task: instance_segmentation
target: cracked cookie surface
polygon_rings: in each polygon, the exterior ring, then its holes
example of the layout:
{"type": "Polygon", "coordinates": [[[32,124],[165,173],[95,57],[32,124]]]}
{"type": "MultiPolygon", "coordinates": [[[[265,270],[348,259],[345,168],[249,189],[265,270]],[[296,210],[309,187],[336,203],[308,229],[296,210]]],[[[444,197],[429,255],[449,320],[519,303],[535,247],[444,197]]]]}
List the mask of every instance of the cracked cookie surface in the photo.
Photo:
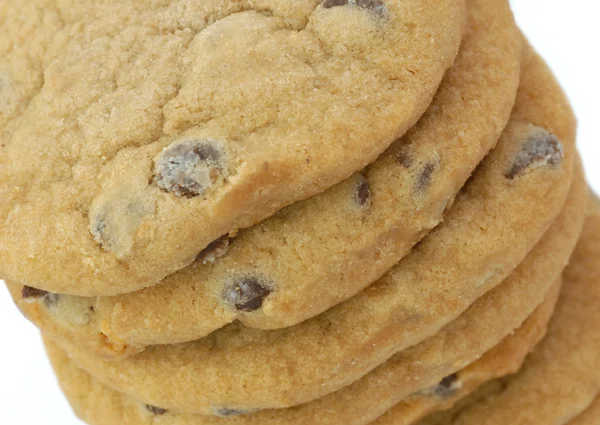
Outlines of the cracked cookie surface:
{"type": "Polygon", "coordinates": [[[452,65],[461,40],[465,14],[464,0],[404,0],[325,2],[313,0],[208,0],[194,3],[187,0],[86,0],[73,3],[50,0],[5,0],[0,5],[0,191],[0,276],[51,292],[81,295],[116,295],[150,286],[189,264],[208,244],[225,234],[251,226],[289,204],[321,192],[369,164],[416,122],[431,100],[446,70],[452,65]]]}
{"type": "MultiPolygon", "coordinates": [[[[587,199],[585,184],[581,176],[564,209],[540,242],[507,280],[479,299],[463,314],[429,339],[398,354],[354,384],[328,396],[294,408],[263,411],[224,419],[213,416],[179,414],[173,411],[161,419],[166,425],[220,425],[225,423],[251,425],[313,425],[316,419],[323,425],[364,425],[391,407],[390,411],[373,424],[412,423],[427,412],[453,403],[484,380],[512,372],[519,366],[530,347],[538,341],[544,325],[553,309],[560,286],[556,283],[549,289],[550,283],[555,276],[559,275],[575,244],[583,221],[583,205],[587,199]],[[437,391],[443,398],[436,396],[430,397],[426,387],[435,388],[436,381],[443,385],[444,389],[453,388],[455,392],[437,391]],[[508,333],[512,334],[495,346],[496,342],[508,333]],[[482,351],[493,346],[479,361],[482,351]],[[540,301],[531,318],[526,318],[540,301]]],[[[139,407],[143,404],[129,396],[112,391],[70,363],[55,345],[47,341],[61,384],[79,415],[94,425],[103,425],[121,421],[133,425],[149,424],[154,419],[139,407]],[[77,395],[83,392],[95,394],[91,402],[81,401],[77,395]]]]}
{"type": "Polygon", "coordinates": [[[82,348],[58,341],[70,354],[75,362],[101,381],[146,403],[177,411],[212,414],[215,407],[246,411],[294,406],[332,393],[354,382],[399,352],[430,337],[466,310],[476,299],[502,282],[518,265],[540,239],[561,211],[573,182],[575,121],[567,101],[548,68],[532,51],[528,51],[512,119],[493,152],[484,160],[474,176],[460,193],[445,220],[386,275],[358,295],[315,318],[289,328],[275,331],[262,331],[235,324],[229,325],[200,340],[184,344],[153,346],[132,358],[119,361],[107,361],[82,348]],[[564,157],[558,164],[532,168],[511,180],[504,175],[523,147],[532,137],[550,132],[563,144],[564,157]]]}
{"type": "Polygon", "coordinates": [[[198,339],[236,319],[252,328],[275,329],[290,326],[311,318],[354,295],[384,274],[444,217],[457,193],[481,159],[496,143],[508,119],[516,96],[522,52],[522,41],[506,0],[469,1],[468,27],[456,62],[446,75],[430,107],[414,128],[394,143],[376,162],[347,180],[308,200],[296,203],[262,222],[233,236],[223,235],[199,254],[193,265],[167,278],[151,288],[121,296],[80,300],[94,307],[96,319],[85,326],[77,327],[62,319],[34,311],[35,305],[23,306],[22,310],[47,331],[81,343],[96,344],[98,353],[123,357],[148,345],[183,342],[198,339]],[[236,282],[243,277],[263,282],[250,307],[237,301],[244,292],[236,282]],[[126,344],[127,350],[110,353],[111,348],[120,349],[126,344]]]}

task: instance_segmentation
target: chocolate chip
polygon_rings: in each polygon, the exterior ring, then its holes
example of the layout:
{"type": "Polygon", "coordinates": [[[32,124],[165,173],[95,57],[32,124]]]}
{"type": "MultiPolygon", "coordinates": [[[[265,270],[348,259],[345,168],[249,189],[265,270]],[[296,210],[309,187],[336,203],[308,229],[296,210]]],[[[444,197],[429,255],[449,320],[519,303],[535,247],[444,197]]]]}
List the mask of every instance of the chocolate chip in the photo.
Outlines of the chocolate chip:
{"type": "Polygon", "coordinates": [[[35,301],[43,300],[47,307],[50,307],[54,305],[59,301],[60,295],[51,293],[46,291],[31,287],[25,285],[22,290],[22,296],[23,300],[32,302],[35,301]]]}
{"type": "Polygon", "coordinates": [[[109,250],[109,247],[105,238],[106,222],[104,216],[100,216],[95,218],[92,223],[91,232],[94,238],[98,243],[101,246],[109,250]]]}
{"type": "Polygon", "coordinates": [[[271,287],[266,283],[264,279],[254,276],[248,275],[244,275],[234,279],[231,285],[224,291],[224,299],[230,304],[234,306],[237,310],[245,312],[250,312],[258,310],[262,305],[264,300],[272,291],[271,287]]]}
{"type": "Polygon", "coordinates": [[[398,153],[397,152],[396,158],[399,164],[403,165],[406,169],[408,169],[412,166],[413,160],[412,156],[408,149],[404,145],[398,153]]]}
{"type": "Polygon", "coordinates": [[[325,0],[322,4],[323,7],[325,8],[329,8],[337,6],[342,6],[348,4],[348,1],[350,0],[325,0]]]}
{"type": "Polygon", "coordinates": [[[521,148],[513,164],[505,174],[506,179],[511,180],[525,173],[526,169],[548,166],[555,166],[561,163],[564,156],[564,151],[563,146],[559,139],[554,135],[544,130],[537,132],[526,141],[521,148]]]}
{"type": "Polygon", "coordinates": [[[145,408],[154,415],[157,416],[161,416],[168,412],[167,411],[166,409],[165,409],[150,405],[145,405],[145,408]]]}
{"type": "Polygon", "coordinates": [[[228,248],[230,244],[230,238],[228,234],[227,234],[212,242],[205,248],[200,252],[196,258],[196,262],[204,264],[209,263],[214,263],[216,259],[221,257],[226,254],[228,248]]]}
{"type": "Polygon", "coordinates": [[[357,185],[356,190],[355,201],[359,206],[363,206],[369,202],[371,195],[371,193],[368,180],[364,176],[360,175],[357,185]]]}
{"type": "Polygon", "coordinates": [[[422,193],[426,191],[430,184],[433,173],[436,169],[438,165],[438,162],[427,162],[423,167],[420,172],[415,185],[415,192],[422,193]]]}
{"type": "Polygon", "coordinates": [[[218,408],[217,410],[216,408],[216,413],[218,416],[227,417],[243,415],[249,413],[246,411],[236,409],[224,408],[218,408]]]}
{"type": "Polygon", "coordinates": [[[323,8],[329,9],[329,8],[348,5],[356,6],[356,7],[373,11],[379,14],[382,14],[387,11],[385,4],[380,0],[325,0],[322,4],[323,8]]]}
{"type": "Polygon", "coordinates": [[[216,140],[189,140],[172,145],[162,152],[155,164],[155,182],[161,189],[181,197],[194,197],[202,194],[218,180],[224,173],[224,155],[216,140]]]}
{"type": "Polygon", "coordinates": [[[460,386],[460,384],[457,373],[447,376],[440,381],[437,386],[434,387],[433,391],[434,395],[439,397],[444,398],[450,397],[456,393],[456,391],[460,386]]]}
{"type": "Polygon", "coordinates": [[[24,286],[22,290],[22,298],[25,299],[40,299],[45,297],[50,294],[49,293],[49,292],[35,288],[27,286],[24,286]]]}

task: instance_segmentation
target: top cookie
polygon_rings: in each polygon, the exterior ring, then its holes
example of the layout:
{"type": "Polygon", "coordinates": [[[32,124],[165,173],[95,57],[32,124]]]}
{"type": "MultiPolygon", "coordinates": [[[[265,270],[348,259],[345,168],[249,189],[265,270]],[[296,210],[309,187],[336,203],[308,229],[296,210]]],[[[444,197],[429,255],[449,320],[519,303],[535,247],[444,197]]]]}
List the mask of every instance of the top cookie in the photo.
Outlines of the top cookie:
{"type": "Polygon", "coordinates": [[[59,2],[7,0],[0,5],[0,198],[0,276],[48,291],[81,295],[106,295],[122,293],[148,286],[190,263],[202,249],[222,235],[256,223],[291,203],[322,191],[373,161],[391,142],[406,132],[424,111],[458,51],[465,12],[463,0],[370,0],[324,1],[306,0],[184,1],[86,0],[67,7],[59,2]]]}

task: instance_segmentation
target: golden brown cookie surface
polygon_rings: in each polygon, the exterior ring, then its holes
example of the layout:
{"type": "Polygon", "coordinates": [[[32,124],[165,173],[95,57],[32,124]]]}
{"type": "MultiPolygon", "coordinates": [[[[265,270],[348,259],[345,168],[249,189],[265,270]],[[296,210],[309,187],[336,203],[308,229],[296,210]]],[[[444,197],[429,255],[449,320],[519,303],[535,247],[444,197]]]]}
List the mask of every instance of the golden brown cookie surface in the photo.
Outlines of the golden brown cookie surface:
{"type": "Polygon", "coordinates": [[[319,2],[315,0],[168,1],[164,0],[84,0],[76,2],[6,0],[0,6],[0,199],[0,277],[53,292],[81,295],[112,295],[145,288],[191,263],[201,250],[224,234],[253,225],[287,205],[320,192],[365,167],[414,124],[430,102],[446,70],[452,65],[460,44],[465,14],[464,0],[391,0],[372,2],[319,2]]]}
{"type": "Polygon", "coordinates": [[[62,297],[52,310],[21,303],[23,311],[44,330],[70,340],[95,346],[100,353],[123,355],[150,345],[185,342],[198,339],[236,319],[253,328],[274,329],[293,325],[316,315],[354,295],[391,268],[412,246],[441,221],[451,202],[474,168],[496,143],[509,117],[517,91],[522,42],[506,0],[470,0],[468,29],[455,64],[446,76],[428,111],[407,136],[397,141],[373,164],[359,174],[308,200],[296,203],[270,218],[232,238],[224,237],[216,241],[189,267],[150,288],[123,296],[94,298],[62,297]]]}
{"type": "Polygon", "coordinates": [[[582,237],[564,274],[563,290],[554,316],[551,322],[547,336],[529,357],[520,371],[512,377],[490,383],[477,392],[464,403],[449,411],[429,417],[418,425],[467,425],[471,424],[484,425],[530,425],[547,425],[559,423],[567,423],[585,410],[595,399],[600,389],[600,332],[597,326],[590,325],[600,321],[600,269],[598,260],[600,253],[600,206],[596,201],[592,201],[582,237]]]}
{"type": "Polygon", "coordinates": [[[383,363],[396,353],[430,337],[466,310],[474,301],[508,277],[543,235],[562,209],[571,186],[574,161],[574,121],[566,99],[547,67],[534,53],[529,52],[512,120],[495,150],[487,157],[459,196],[444,222],[383,278],[353,298],[315,318],[293,327],[277,331],[259,331],[236,324],[228,326],[198,341],[170,346],[153,346],[133,358],[115,362],[106,361],[80,348],[69,346],[68,350],[77,364],[83,367],[102,382],[149,404],[177,411],[211,414],[221,407],[237,411],[289,407],[322,397],[348,385],[383,363]],[[522,168],[524,160],[531,166],[522,168]],[[520,170],[514,175],[515,164],[520,170]]]}

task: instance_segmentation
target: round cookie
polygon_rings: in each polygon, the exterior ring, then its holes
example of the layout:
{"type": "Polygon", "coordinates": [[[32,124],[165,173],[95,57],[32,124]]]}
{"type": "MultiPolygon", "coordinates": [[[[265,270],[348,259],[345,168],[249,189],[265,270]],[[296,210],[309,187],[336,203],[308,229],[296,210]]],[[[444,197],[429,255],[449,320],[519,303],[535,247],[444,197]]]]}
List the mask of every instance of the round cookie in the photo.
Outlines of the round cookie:
{"type": "Polygon", "coordinates": [[[147,345],[183,342],[198,339],[236,319],[251,327],[270,329],[290,326],[314,316],[357,293],[392,267],[430,229],[439,223],[445,209],[478,163],[496,142],[509,117],[517,91],[522,42],[506,0],[470,0],[468,30],[454,67],[448,72],[428,110],[414,129],[396,142],[373,164],[359,174],[310,199],[293,205],[249,229],[240,231],[234,238],[224,237],[216,241],[188,268],[167,278],[159,285],[122,296],[95,298],[62,297],[49,311],[44,303],[23,302],[21,294],[15,293],[24,313],[45,331],[88,346],[103,354],[119,356],[140,350],[147,345]]]}
{"type": "MultiPolygon", "coordinates": [[[[373,420],[413,393],[438,384],[445,377],[474,361],[524,321],[548,291],[548,286],[560,274],[575,244],[582,225],[584,212],[582,206],[588,198],[583,177],[580,172],[577,183],[559,217],[532,251],[507,280],[480,298],[463,314],[429,339],[398,353],[385,363],[355,383],[323,398],[289,409],[269,410],[237,417],[226,417],[230,424],[249,425],[311,425],[317,422],[322,425],[363,425],[373,420]],[[505,318],[499,322],[498,317],[505,318]]],[[[146,410],[139,410],[140,403],[123,396],[120,402],[107,409],[127,417],[126,423],[133,425],[147,423],[150,419],[146,410]],[[131,409],[132,404],[139,408],[131,409]]],[[[219,425],[224,421],[214,416],[183,415],[170,412],[162,417],[163,423],[188,423],[198,425],[219,425]]],[[[234,412],[230,408],[224,412],[234,412]]]]}
{"type": "Polygon", "coordinates": [[[512,119],[494,151],[483,161],[476,174],[459,195],[445,222],[436,228],[396,266],[381,279],[354,297],[317,317],[290,328],[276,331],[259,331],[236,323],[219,330],[200,340],[184,344],[153,346],[130,359],[114,362],[106,361],[81,348],[62,342],[77,363],[102,382],[149,404],[176,411],[211,414],[223,407],[237,411],[289,407],[322,397],[352,383],[390,358],[393,354],[428,338],[467,309],[475,300],[498,284],[510,274],[539,240],[561,210],[572,182],[574,150],[574,117],[563,94],[547,67],[534,53],[529,53],[512,119]]]}
{"type": "Polygon", "coordinates": [[[527,320],[524,324],[478,360],[456,373],[445,378],[435,387],[429,391],[413,394],[372,423],[372,425],[411,425],[432,412],[449,409],[484,383],[493,379],[516,373],[532,349],[543,337],[547,330],[547,326],[555,307],[563,280],[559,279],[554,285],[546,299],[527,320]]]}
{"type": "MultiPolygon", "coordinates": [[[[77,368],[64,352],[49,340],[45,340],[49,356],[68,399],[79,416],[84,420],[94,425],[112,425],[118,423],[133,425],[150,424],[160,417],[161,423],[173,425],[206,425],[231,422],[236,424],[253,422],[244,422],[244,418],[235,419],[210,417],[199,415],[178,416],[158,408],[147,406],[133,400],[125,395],[119,394],[103,386],[83,371],[77,368]],[[82,400],[81,394],[90,394],[82,400]]],[[[448,377],[434,389],[413,395],[405,402],[394,408],[394,412],[406,414],[403,418],[414,417],[417,411],[421,411],[445,404],[456,398],[455,390],[462,392],[465,387],[472,385],[472,381],[492,378],[513,372],[518,368],[531,348],[541,339],[551,315],[560,285],[556,284],[548,297],[525,322],[522,326],[487,353],[479,360],[458,373],[448,377]],[[457,378],[461,380],[460,390],[454,387],[457,378]]],[[[374,422],[373,425],[392,423],[397,425],[401,422],[388,422],[386,417],[374,422]]],[[[404,421],[407,425],[413,421],[404,421]]],[[[339,424],[347,424],[341,420],[339,424]]]]}
{"type": "Polygon", "coordinates": [[[0,277],[52,292],[87,296],[120,294],[148,287],[193,262],[199,252],[222,235],[256,224],[292,202],[310,197],[347,178],[376,159],[394,141],[414,125],[430,103],[444,75],[457,56],[465,18],[464,0],[329,0],[222,0],[190,1],[82,0],[74,4],[43,0],[5,0],[0,9],[2,36],[0,43],[0,112],[0,135],[0,277]]]}
{"type": "MultiPolygon", "coordinates": [[[[582,225],[587,193],[583,177],[579,172],[577,183],[571,193],[563,211],[542,239],[507,280],[481,297],[463,314],[429,339],[398,353],[385,363],[353,384],[327,396],[293,408],[272,410],[226,418],[232,425],[311,425],[318,421],[319,425],[362,425],[370,422],[413,393],[437,385],[450,375],[473,362],[521,324],[542,300],[550,285],[562,271],[574,247],[582,225]],[[505,318],[499,322],[498,317],[505,318]]],[[[126,416],[128,425],[144,424],[151,419],[145,410],[139,410],[140,403],[124,395],[118,403],[106,409],[126,416]]],[[[224,421],[214,416],[186,415],[170,412],[161,419],[165,424],[219,425],[224,421]]],[[[224,412],[235,412],[229,408],[224,412]]]]}
{"type": "Polygon", "coordinates": [[[469,424],[486,425],[523,425],[527,424],[548,425],[567,423],[584,411],[594,401],[600,390],[600,330],[592,324],[600,322],[600,267],[598,261],[600,253],[600,205],[593,200],[584,229],[584,233],[564,274],[564,283],[562,293],[546,337],[528,358],[519,372],[514,376],[491,382],[475,393],[464,402],[449,411],[434,415],[423,420],[419,425],[469,424]]]}

